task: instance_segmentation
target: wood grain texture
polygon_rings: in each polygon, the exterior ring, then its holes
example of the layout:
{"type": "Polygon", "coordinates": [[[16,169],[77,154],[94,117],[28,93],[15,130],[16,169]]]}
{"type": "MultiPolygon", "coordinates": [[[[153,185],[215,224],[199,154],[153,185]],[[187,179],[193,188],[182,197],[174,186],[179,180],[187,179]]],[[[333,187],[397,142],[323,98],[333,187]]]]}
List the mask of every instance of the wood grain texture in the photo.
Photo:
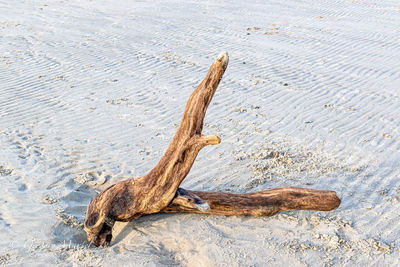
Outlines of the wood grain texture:
{"type": "Polygon", "coordinates": [[[286,187],[245,194],[233,194],[229,193],[192,191],[179,188],[180,184],[189,172],[200,150],[205,146],[219,144],[221,140],[216,136],[207,136],[202,134],[203,123],[207,108],[227,67],[229,59],[227,53],[221,53],[211,66],[205,78],[191,94],[188,101],[178,129],[168,148],[156,166],[147,174],[141,177],[122,181],[108,188],[92,199],[88,208],[84,225],[88,240],[96,246],[109,244],[112,238],[112,227],[116,221],[129,221],[146,214],[161,212],[171,213],[176,212],[188,212],[208,214],[233,215],[245,215],[266,216],[274,214],[280,211],[301,209],[326,211],[339,207],[340,201],[334,192],[328,191],[286,187]]]}
{"type": "Polygon", "coordinates": [[[246,215],[261,216],[269,216],[281,211],[300,210],[308,210],[329,211],[338,207],[341,202],[334,191],[320,190],[291,187],[282,187],[273,189],[243,194],[238,194],[219,192],[207,192],[186,190],[191,194],[196,195],[209,205],[209,210],[200,210],[196,207],[188,205],[183,205],[181,200],[174,199],[162,212],[168,213],[187,212],[203,214],[234,215],[242,216],[246,215]]]}

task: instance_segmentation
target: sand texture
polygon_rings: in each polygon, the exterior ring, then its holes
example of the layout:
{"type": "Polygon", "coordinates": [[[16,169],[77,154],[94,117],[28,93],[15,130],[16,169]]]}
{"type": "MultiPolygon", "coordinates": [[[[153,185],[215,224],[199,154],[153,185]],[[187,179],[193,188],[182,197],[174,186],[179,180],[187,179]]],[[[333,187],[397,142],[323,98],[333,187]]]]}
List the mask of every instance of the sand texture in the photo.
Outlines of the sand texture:
{"type": "Polygon", "coordinates": [[[397,0],[213,1],[42,1],[0,1],[0,265],[25,266],[73,265],[134,266],[348,266],[399,266],[400,253],[400,4],[397,0]],[[203,148],[182,186],[186,189],[243,193],[283,186],[295,186],[336,191],[342,199],[341,207],[331,212],[295,211],[264,218],[215,216],[184,214],[159,214],[142,217],[130,223],[116,223],[112,245],[103,249],[90,246],[82,229],[88,202],[100,191],[114,183],[133,176],[142,176],[158,162],[174,134],[189,95],[205,75],[208,68],[220,51],[229,51],[230,64],[207,112],[203,133],[221,136],[221,145],[203,148]]]}

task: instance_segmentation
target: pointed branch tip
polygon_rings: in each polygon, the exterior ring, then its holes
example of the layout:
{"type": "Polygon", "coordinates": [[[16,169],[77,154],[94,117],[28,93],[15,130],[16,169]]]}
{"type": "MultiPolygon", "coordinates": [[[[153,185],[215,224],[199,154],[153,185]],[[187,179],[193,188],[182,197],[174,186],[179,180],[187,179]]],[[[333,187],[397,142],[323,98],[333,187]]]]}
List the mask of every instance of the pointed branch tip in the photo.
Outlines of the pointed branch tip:
{"type": "Polygon", "coordinates": [[[226,69],[227,66],[229,62],[229,57],[227,52],[225,51],[223,52],[222,52],[218,55],[217,60],[221,63],[223,68],[226,69]]]}
{"type": "Polygon", "coordinates": [[[220,144],[221,140],[218,136],[200,135],[198,141],[199,139],[199,143],[205,145],[215,145],[220,144]]]}

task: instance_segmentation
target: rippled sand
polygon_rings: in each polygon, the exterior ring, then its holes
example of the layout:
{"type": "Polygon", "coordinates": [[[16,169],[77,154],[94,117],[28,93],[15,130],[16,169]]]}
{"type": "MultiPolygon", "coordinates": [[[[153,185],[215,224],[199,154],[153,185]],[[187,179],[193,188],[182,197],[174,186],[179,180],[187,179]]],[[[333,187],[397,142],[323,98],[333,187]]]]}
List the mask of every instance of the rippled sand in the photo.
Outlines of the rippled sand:
{"type": "Polygon", "coordinates": [[[0,152],[0,265],[55,265],[174,266],[235,266],[374,265],[397,265],[400,254],[400,90],[400,9],[397,1],[330,1],[318,0],[296,1],[163,1],[0,1],[0,152]],[[296,186],[337,191],[343,202],[337,210],[328,213],[304,211],[287,212],[266,218],[160,214],[142,217],[132,223],[118,223],[115,228],[117,234],[108,248],[94,248],[88,244],[82,226],[87,205],[97,192],[116,182],[130,177],[143,175],[157,163],[176,130],[187,99],[219,52],[226,50],[230,55],[230,64],[207,113],[204,133],[220,135],[223,143],[202,150],[183,185],[186,189],[238,192],[249,192],[282,186],[296,186]]]}

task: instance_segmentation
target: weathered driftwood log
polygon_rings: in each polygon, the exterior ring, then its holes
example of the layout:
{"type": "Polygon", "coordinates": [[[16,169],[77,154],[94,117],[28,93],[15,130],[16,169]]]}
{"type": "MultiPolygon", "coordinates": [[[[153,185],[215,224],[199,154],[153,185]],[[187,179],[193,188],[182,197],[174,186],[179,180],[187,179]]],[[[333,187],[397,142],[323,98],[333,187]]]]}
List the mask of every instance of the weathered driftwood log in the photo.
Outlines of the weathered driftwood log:
{"type": "Polygon", "coordinates": [[[335,192],[331,191],[299,188],[293,187],[283,187],[273,189],[244,194],[239,194],[219,192],[207,192],[184,190],[193,195],[185,199],[180,196],[175,197],[169,205],[160,212],[166,213],[187,212],[204,214],[235,215],[269,216],[277,213],[281,211],[300,210],[308,210],[329,211],[338,207],[340,202],[335,192]],[[202,202],[196,205],[195,196],[202,202]]]}
{"type": "Polygon", "coordinates": [[[228,53],[221,53],[210,68],[205,78],[193,92],[189,98],[179,127],[167,150],[157,165],[146,175],[138,178],[134,178],[120,182],[103,191],[90,202],[84,224],[88,240],[96,246],[108,244],[112,238],[112,228],[115,221],[129,221],[146,214],[161,212],[171,213],[176,212],[188,212],[208,214],[269,216],[280,211],[293,210],[316,210],[327,211],[337,208],[341,202],[334,192],[330,191],[286,187],[245,194],[236,194],[217,192],[211,192],[189,191],[178,187],[189,172],[199,151],[205,146],[219,144],[221,140],[216,136],[202,135],[203,122],[206,110],[215,92],[228,64],[228,53]]]}

